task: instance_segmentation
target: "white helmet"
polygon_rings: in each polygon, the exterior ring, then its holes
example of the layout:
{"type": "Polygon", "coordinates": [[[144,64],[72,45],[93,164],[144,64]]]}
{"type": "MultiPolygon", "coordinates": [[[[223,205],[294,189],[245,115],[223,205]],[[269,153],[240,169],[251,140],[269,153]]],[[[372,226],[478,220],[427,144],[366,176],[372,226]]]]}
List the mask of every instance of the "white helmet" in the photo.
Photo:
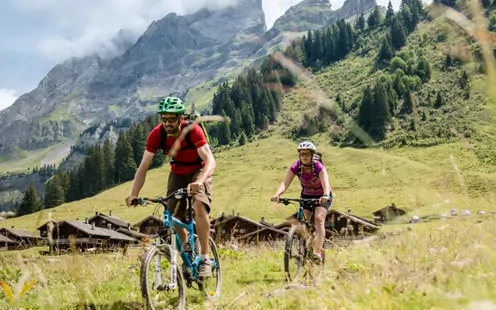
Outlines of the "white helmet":
{"type": "Polygon", "coordinates": [[[312,142],[308,141],[304,141],[299,144],[297,149],[298,151],[303,150],[312,150],[310,151],[314,152],[316,151],[316,147],[312,142]]]}

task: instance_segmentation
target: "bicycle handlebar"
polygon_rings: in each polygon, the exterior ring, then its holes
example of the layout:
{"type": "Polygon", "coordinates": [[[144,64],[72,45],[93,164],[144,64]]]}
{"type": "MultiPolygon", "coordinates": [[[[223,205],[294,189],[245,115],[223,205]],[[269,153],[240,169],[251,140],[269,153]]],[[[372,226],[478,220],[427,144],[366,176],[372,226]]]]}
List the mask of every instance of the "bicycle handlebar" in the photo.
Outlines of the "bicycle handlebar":
{"type": "Polygon", "coordinates": [[[187,188],[180,188],[169,195],[165,197],[151,198],[146,197],[136,198],[131,201],[131,205],[138,206],[136,205],[146,206],[148,202],[165,204],[169,200],[174,196],[174,198],[179,199],[184,198],[182,197],[186,194],[190,194],[187,192],[187,188]]]}
{"type": "Polygon", "coordinates": [[[279,201],[279,203],[286,205],[290,204],[291,202],[310,203],[318,203],[320,202],[320,198],[280,198],[279,201]]]}

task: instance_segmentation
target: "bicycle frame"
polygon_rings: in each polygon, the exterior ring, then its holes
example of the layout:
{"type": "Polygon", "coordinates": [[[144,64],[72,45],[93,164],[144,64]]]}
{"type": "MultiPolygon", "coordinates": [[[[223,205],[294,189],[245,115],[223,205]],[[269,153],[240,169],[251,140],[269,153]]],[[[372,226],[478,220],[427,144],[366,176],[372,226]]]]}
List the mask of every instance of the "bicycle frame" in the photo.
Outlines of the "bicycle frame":
{"type": "MultiPolygon", "coordinates": [[[[176,232],[176,227],[180,227],[186,229],[189,235],[186,243],[191,243],[191,250],[194,251],[195,245],[194,231],[195,223],[192,217],[191,197],[187,197],[188,202],[189,218],[187,223],[185,223],[180,220],[172,215],[166,207],[163,216],[163,227],[170,231],[171,239],[171,261],[172,269],[175,273],[175,268],[177,263],[175,253],[179,251],[181,257],[186,266],[191,273],[192,271],[193,278],[196,279],[198,275],[197,274],[197,268],[200,262],[200,255],[195,256],[194,262],[192,261],[188,254],[184,250],[184,246],[181,241],[178,234],[176,232]]],[[[173,282],[175,285],[175,275],[173,275],[173,282]]]]}
{"type": "Polygon", "coordinates": [[[296,219],[303,224],[309,226],[309,229],[314,229],[314,224],[315,208],[311,211],[311,215],[309,219],[306,218],[304,213],[304,209],[303,208],[305,204],[310,204],[317,203],[319,199],[308,199],[302,198],[298,199],[286,198],[281,198],[281,203],[287,205],[292,202],[298,202],[299,204],[296,219]]]}

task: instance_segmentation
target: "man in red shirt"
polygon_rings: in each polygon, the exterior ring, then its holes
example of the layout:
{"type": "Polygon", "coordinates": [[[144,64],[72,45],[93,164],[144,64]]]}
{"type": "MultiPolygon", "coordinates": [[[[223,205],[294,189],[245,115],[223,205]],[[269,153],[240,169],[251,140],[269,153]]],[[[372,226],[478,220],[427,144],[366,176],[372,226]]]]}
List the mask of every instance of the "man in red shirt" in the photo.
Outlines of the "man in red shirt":
{"type": "MultiPolygon", "coordinates": [[[[210,222],[209,217],[212,195],[212,176],[215,169],[216,163],[202,128],[197,124],[193,124],[192,128],[181,142],[176,154],[171,162],[171,171],[168,178],[167,195],[180,188],[188,187],[193,196],[196,228],[201,248],[201,261],[198,272],[200,277],[210,277],[212,273],[211,263],[208,256],[209,250],[209,244],[210,222]]],[[[131,193],[126,199],[126,204],[130,206],[131,201],[138,196],[140,191],[144,184],[147,171],[156,152],[160,149],[164,150],[164,153],[169,151],[186,126],[182,116],[186,109],[179,98],[173,97],[167,97],[158,103],[158,112],[161,116],[161,123],[151,130],[148,136],[142,160],[136,172],[131,193]],[[167,135],[165,143],[161,142],[161,132],[164,128],[167,135]]],[[[184,221],[186,220],[186,204],[184,200],[175,211],[171,210],[175,216],[184,221]]],[[[187,239],[187,232],[180,227],[175,227],[183,245],[187,239]]],[[[177,202],[173,197],[171,206],[176,206],[177,202]]]]}

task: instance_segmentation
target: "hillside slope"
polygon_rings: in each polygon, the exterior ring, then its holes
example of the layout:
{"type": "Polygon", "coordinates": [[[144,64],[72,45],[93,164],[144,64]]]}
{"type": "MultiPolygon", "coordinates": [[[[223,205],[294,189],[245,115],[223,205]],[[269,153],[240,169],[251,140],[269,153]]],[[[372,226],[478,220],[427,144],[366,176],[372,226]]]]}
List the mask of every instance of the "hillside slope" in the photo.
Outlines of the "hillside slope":
{"type": "MultiPolygon", "coordinates": [[[[438,214],[446,212],[451,208],[467,208],[467,204],[480,209],[491,209],[495,203],[489,195],[495,190],[496,175],[470,171],[477,165],[477,159],[461,144],[454,144],[422,149],[408,149],[384,151],[333,147],[321,142],[318,149],[324,153],[323,161],[327,165],[333,187],[337,195],[334,206],[338,209],[345,211],[350,207],[355,214],[371,218],[371,212],[393,202],[399,207],[409,210],[416,214],[438,214]],[[451,153],[463,179],[461,183],[450,161],[451,153]]],[[[278,221],[293,213],[294,208],[271,204],[270,199],[292,161],[296,159],[295,142],[273,136],[269,138],[255,141],[244,146],[222,151],[215,154],[218,164],[214,177],[213,210],[210,216],[217,217],[223,212],[230,213],[234,210],[255,220],[263,216],[270,221],[278,221]]],[[[49,212],[51,218],[57,220],[91,217],[95,211],[112,214],[134,224],[154,211],[151,207],[130,209],[125,206],[124,199],[129,193],[132,182],[127,182],[93,197],[70,203],[24,216],[0,222],[0,227],[13,225],[19,227],[34,229],[49,219],[49,212]]],[[[170,167],[167,165],[150,171],[141,195],[146,196],[160,195],[164,193],[167,176],[170,167]]],[[[300,187],[295,180],[286,196],[295,196],[299,193],[300,187]]]]}

